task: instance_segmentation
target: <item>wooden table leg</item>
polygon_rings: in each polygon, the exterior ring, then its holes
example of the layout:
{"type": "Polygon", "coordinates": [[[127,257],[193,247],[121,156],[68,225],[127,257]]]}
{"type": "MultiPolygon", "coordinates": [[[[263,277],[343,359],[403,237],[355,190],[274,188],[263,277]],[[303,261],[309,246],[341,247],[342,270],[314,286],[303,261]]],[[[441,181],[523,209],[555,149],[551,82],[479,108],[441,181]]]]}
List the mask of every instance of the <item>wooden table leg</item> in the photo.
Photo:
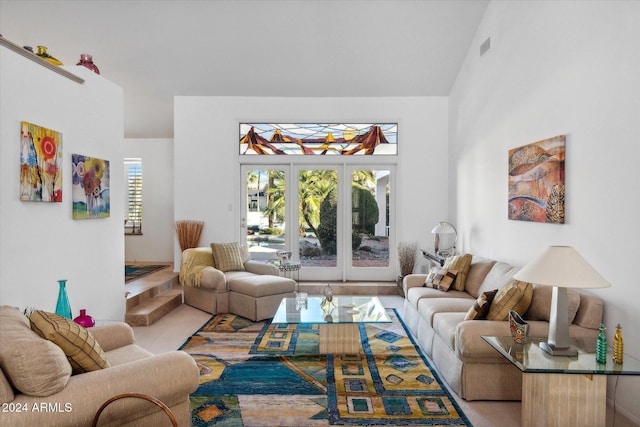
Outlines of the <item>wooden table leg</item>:
{"type": "Polygon", "coordinates": [[[521,426],[526,427],[578,426],[585,427],[600,427],[605,425],[606,417],[606,375],[523,373],[522,406],[522,419],[521,426]]]}

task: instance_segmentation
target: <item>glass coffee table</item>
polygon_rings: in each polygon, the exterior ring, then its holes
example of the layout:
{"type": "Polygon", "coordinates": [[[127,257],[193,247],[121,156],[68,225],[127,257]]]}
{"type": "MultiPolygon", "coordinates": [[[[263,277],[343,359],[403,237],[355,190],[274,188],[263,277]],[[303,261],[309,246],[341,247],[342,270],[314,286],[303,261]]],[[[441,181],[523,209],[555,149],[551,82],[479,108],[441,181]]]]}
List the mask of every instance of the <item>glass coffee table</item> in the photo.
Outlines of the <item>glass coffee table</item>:
{"type": "Polygon", "coordinates": [[[272,324],[319,324],[319,353],[324,354],[353,354],[362,353],[360,341],[359,325],[363,323],[390,323],[391,321],[378,297],[362,296],[333,296],[331,303],[321,296],[308,296],[304,305],[294,298],[283,298],[272,320],[272,324]]]}
{"type": "Polygon", "coordinates": [[[538,344],[546,339],[529,338],[524,344],[516,344],[510,336],[481,336],[486,342],[519,369],[523,373],[522,390],[522,426],[562,426],[566,425],[593,426],[604,426],[606,418],[606,375],[640,375],[640,361],[625,354],[623,358],[623,364],[614,363],[609,353],[605,364],[597,363],[595,359],[595,339],[572,339],[572,344],[578,351],[578,356],[552,356],[541,349],[538,344]]]}

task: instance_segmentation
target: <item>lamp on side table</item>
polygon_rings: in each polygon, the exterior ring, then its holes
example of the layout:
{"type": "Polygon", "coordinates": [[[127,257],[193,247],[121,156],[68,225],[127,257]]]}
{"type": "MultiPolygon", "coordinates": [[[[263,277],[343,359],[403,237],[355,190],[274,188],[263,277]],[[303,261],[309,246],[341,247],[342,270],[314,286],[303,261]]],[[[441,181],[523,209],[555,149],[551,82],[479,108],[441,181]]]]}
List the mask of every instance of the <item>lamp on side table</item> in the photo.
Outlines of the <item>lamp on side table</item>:
{"type": "Polygon", "coordinates": [[[553,286],[552,301],[551,306],[548,341],[539,343],[541,349],[555,356],[576,356],[578,351],[570,345],[568,314],[567,288],[602,288],[612,286],[571,246],[550,246],[542,253],[513,276],[517,280],[545,286],[553,286]]]}

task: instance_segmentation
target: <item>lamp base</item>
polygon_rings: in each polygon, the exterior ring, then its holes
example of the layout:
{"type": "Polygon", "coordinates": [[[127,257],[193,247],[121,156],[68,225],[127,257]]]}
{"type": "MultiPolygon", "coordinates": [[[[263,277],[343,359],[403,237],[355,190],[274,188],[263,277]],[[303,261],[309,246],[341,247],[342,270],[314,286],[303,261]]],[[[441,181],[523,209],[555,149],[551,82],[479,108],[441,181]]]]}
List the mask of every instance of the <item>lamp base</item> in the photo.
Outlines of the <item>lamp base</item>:
{"type": "Polygon", "coordinates": [[[554,356],[562,356],[575,357],[578,353],[576,348],[572,346],[568,347],[556,347],[555,345],[544,342],[540,342],[539,347],[544,351],[554,356]]]}

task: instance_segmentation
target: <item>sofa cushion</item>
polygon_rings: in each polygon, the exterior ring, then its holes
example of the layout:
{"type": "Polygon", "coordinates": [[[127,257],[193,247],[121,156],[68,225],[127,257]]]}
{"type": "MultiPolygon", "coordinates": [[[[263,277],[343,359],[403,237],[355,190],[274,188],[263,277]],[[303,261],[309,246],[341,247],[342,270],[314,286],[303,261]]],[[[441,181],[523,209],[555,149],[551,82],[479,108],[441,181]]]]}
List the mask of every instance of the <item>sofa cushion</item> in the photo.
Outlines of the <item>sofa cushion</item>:
{"type": "Polygon", "coordinates": [[[240,246],[238,243],[233,242],[231,243],[212,243],[211,245],[214,262],[216,268],[224,272],[231,271],[240,271],[244,270],[243,254],[242,254],[240,246]]]}
{"type": "Polygon", "coordinates": [[[471,305],[473,304],[474,300],[470,299],[456,298],[422,298],[418,304],[418,310],[421,316],[429,325],[433,327],[433,320],[435,315],[439,313],[466,313],[471,305]]]}
{"type": "MultiPolygon", "coordinates": [[[[2,330],[0,337],[0,367],[8,380],[14,388],[24,394],[39,397],[49,396],[63,390],[67,384],[72,373],[72,369],[63,351],[57,345],[40,337],[29,328],[28,319],[14,307],[2,306],[0,310],[0,323],[2,330]]],[[[3,396],[4,400],[9,396],[3,396]]]]}
{"type": "Polygon", "coordinates": [[[459,291],[451,290],[445,293],[436,289],[423,287],[415,287],[413,288],[409,288],[407,292],[406,299],[412,306],[417,308],[420,300],[424,298],[430,299],[437,298],[457,298],[468,299],[473,302],[474,298],[467,293],[463,291],[459,291]]]}
{"type": "Polygon", "coordinates": [[[87,329],[70,320],[56,314],[39,310],[35,310],[30,316],[31,326],[32,330],[42,337],[51,341],[62,349],[66,355],[73,369],[73,373],[76,374],[93,371],[109,367],[110,366],[106,359],[106,355],[98,343],[87,329]]]}
{"type": "Polygon", "coordinates": [[[477,298],[482,292],[479,291],[481,286],[487,275],[497,261],[489,259],[474,257],[468,273],[465,285],[465,291],[477,298]]]}
{"type": "Polygon", "coordinates": [[[464,255],[452,256],[447,258],[443,266],[443,268],[450,270],[455,270],[458,272],[453,286],[455,290],[462,291],[465,289],[465,284],[472,260],[472,254],[466,254],[464,255]]]}
{"type": "Polygon", "coordinates": [[[500,289],[511,281],[513,276],[519,269],[503,262],[497,261],[493,266],[484,279],[482,284],[478,290],[478,294],[489,290],[500,289]]]}
{"type": "Polygon", "coordinates": [[[493,290],[484,292],[479,296],[467,313],[464,320],[478,320],[485,319],[489,311],[492,302],[498,290],[493,290]]]}
{"type": "Polygon", "coordinates": [[[424,285],[425,287],[437,289],[444,292],[448,291],[451,286],[455,280],[458,273],[458,270],[449,270],[444,268],[434,267],[430,271],[425,281],[424,285]]]}
{"type": "Polygon", "coordinates": [[[487,320],[507,320],[509,311],[513,310],[522,316],[527,310],[531,302],[533,293],[533,288],[532,284],[526,282],[522,282],[514,279],[508,284],[499,289],[492,302],[488,313],[486,317],[487,320]]]}
{"type": "Polygon", "coordinates": [[[433,316],[432,325],[434,330],[453,352],[455,350],[457,345],[456,340],[456,330],[459,323],[463,321],[465,314],[464,310],[461,312],[445,312],[437,313],[433,316]]]}
{"type": "MultiPolygon", "coordinates": [[[[532,320],[541,320],[550,321],[550,313],[553,289],[553,286],[534,285],[533,290],[533,294],[531,303],[527,311],[524,316],[525,319],[532,320]]],[[[580,295],[575,289],[567,289],[568,319],[568,323],[571,324],[574,320],[580,304],[580,295]]]]}
{"type": "Polygon", "coordinates": [[[574,323],[585,328],[594,329],[598,330],[599,325],[602,321],[604,304],[602,299],[595,296],[580,292],[580,304],[578,310],[574,319],[574,323]]]}

